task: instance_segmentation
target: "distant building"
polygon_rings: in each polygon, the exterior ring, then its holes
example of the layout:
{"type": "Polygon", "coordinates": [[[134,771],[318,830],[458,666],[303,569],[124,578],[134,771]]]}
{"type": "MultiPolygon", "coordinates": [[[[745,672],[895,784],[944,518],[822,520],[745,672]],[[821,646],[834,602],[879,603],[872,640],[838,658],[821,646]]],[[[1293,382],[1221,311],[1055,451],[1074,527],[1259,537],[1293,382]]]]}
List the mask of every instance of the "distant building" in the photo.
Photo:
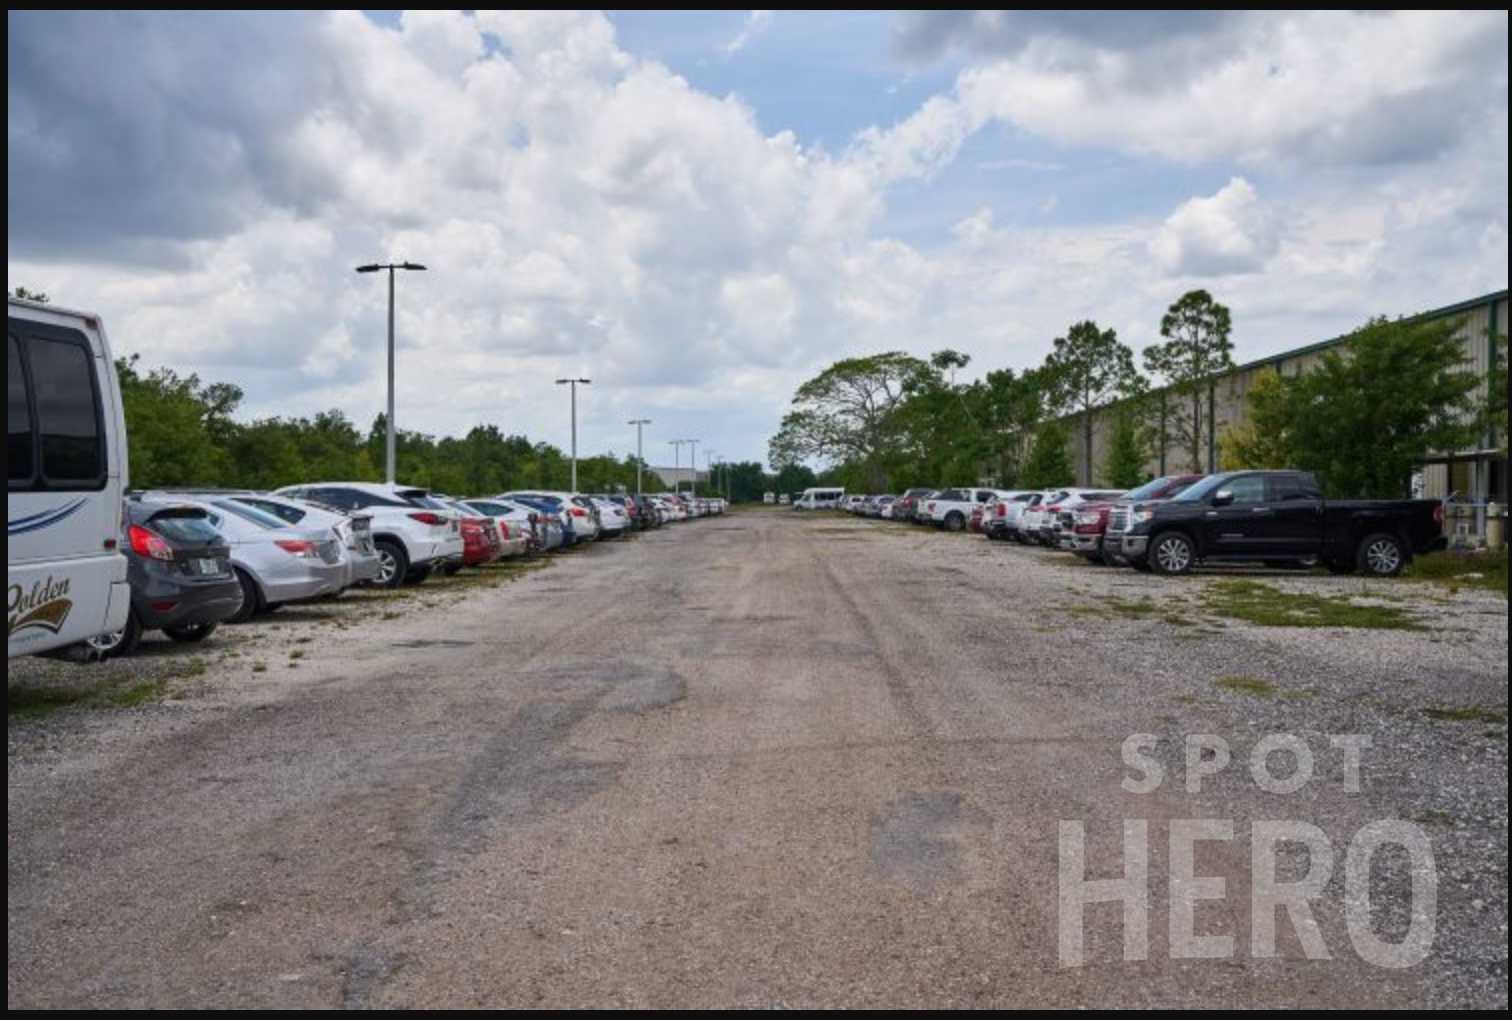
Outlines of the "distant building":
{"type": "Polygon", "coordinates": [[[695,480],[699,484],[707,484],[711,475],[706,471],[699,471],[686,467],[668,467],[650,466],[647,470],[661,479],[662,488],[672,490],[678,485],[687,486],[695,480]]]}
{"type": "MultiPolygon", "coordinates": [[[[1261,370],[1272,369],[1285,376],[1294,376],[1318,364],[1325,352],[1342,344],[1348,337],[1337,337],[1238,366],[1211,382],[1205,404],[1205,455],[1201,464],[1189,465],[1190,455],[1170,434],[1157,442],[1146,469],[1153,476],[1193,470],[1210,472],[1218,470],[1218,439],[1228,428],[1245,422],[1248,412],[1247,392],[1261,370]]],[[[1500,451],[1503,438],[1486,434],[1474,448],[1440,452],[1424,461],[1420,477],[1422,497],[1443,498],[1456,493],[1459,500],[1483,504],[1490,500],[1505,506],[1508,498],[1506,461],[1500,451]]],[[[1508,290],[1503,290],[1419,314],[1418,319],[1462,318],[1460,333],[1469,366],[1487,381],[1495,354],[1493,338],[1508,331],[1508,290]]],[[[1093,414],[1093,465],[1086,465],[1080,415],[1063,418],[1070,434],[1070,449],[1079,483],[1096,484],[1114,432],[1115,416],[1108,407],[1093,414]]],[[[1152,392],[1157,419],[1170,391],[1163,389],[1152,392]]]]}

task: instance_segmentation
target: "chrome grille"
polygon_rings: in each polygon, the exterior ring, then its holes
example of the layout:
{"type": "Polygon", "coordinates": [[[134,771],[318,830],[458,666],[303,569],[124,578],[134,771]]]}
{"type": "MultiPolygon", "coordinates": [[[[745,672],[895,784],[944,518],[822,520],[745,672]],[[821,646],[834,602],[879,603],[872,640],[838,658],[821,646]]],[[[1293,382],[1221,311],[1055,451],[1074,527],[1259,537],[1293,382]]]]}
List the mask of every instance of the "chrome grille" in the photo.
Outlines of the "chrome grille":
{"type": "Polygon", "coordinates": [[[1128,530],[1129,516],[1129,508],[1117,507],[1111,513],[1107,529],[1110,532],[1124,532],[1128,530]]]}

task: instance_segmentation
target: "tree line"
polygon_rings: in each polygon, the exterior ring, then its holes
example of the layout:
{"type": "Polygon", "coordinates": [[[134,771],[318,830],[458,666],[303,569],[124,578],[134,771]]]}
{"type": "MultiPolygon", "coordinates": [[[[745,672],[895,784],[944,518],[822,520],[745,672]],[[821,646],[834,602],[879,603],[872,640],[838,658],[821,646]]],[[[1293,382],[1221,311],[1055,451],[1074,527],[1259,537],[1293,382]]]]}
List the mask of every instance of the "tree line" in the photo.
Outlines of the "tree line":
{"type": "Polygon", "coordinates": [[[896,351],[838,361],[800,386],[769,448],[769,461],[778,468],[820,461],[820,481],[870,493],[969,482],[985,477],[1004,487],[1043,488],[1077,483],[1073,451],[1078,448],[1095,484],[1129,489],[1147,480],[1155,449],[1175,450],[1169,467],[1203,471],[1210,442],[1220,447],[1222,469],[1291,467],[1315,472],[1330,494],[1389,497],[1405,495],[1413,467],[1428,453],[1479,446],[1488,429],[1506,437],[1505,357],[1495,355],[1489,387],[1466,361],[1458,319],[1371,319],[1322,356],[1317,366],[1294,377],[1263,372],[1246,397],[1246,420],[1215,437],[1207,405],[1213,382],[1234,368],[1231,312],[1204,290],[1191,290],[1170,306],[1159,323],[1161,341],[1143,350],[1140,362],[1114,331],[1089,320],[1068,326],[1039,366],[1020,372],[1002,368],[961,384],[953,375],[971,362],[968,354],[944,349],[927,360],[896,351]],[[1099,450],[1093,447],[1099,415],[1111,423],[1099,450]]]}

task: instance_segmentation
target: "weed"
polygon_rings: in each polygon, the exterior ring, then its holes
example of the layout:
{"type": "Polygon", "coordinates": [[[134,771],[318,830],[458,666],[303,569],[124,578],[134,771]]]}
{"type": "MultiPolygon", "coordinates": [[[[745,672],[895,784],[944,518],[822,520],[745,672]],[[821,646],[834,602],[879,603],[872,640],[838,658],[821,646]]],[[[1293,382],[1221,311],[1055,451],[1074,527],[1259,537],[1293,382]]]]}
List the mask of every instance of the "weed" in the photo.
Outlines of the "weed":
{"type": "Polygon", "coordinates": [[[1241,620],[1260,626],[1291,627],[1427,630],[1417,620],[1400,609],[1390,606],[1356,604],[1345,596],[1328,596],[1309,593],[1284,592],[1270,585],[1247,579],[1231,579],[1214,583],[1205,592],[1206,608],[1218,616],[1241,620]]]}
{"type": "Polygon", "coordinates": [[[1226,676],[1217,679],[1214,684],[1220,688],[1238,693],[1243,693],[1254,697],[1268,699],[1276,697],[1279,693],[1274,685],[1266,681],[1251,677],[1243,676],[1226,676]]]}

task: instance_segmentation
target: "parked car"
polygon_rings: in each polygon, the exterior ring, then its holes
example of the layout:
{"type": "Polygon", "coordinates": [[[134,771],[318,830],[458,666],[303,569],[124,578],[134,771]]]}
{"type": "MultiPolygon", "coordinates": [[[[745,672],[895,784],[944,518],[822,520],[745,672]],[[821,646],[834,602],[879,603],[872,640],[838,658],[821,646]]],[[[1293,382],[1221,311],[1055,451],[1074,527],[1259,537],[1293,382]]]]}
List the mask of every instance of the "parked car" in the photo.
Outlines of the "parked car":
{"type": "Polygon", "coordinates": [[[812,487],[807,489],[797,498],[793,504],[794,509],[804,510],[835,509],[839,507],[846,495],[844,488],[836,487],[812,487]]]}
{"type": "Polygon", "coordinates": [[[967,528],[973,508],[991,499],[992,489],[964,488],[949,488],[936,493],[924,501],[924,517],[928,522],[947,531],[958,532],[967,528]]]}
{"type": "Polygon", "coordinates": [[[112,352],[99,316],[11,297],[8,302],[7,377],[8,402],[7,657],[56,651],[125,627],[132,603],[127,558],[119,545],[123,528],[122,498],[127,482],[127,442],[119,385],[112,352]]]}
{"type": "Polygon", "coordinates": [[[184,502],[207,509],[210,522],[229,544],[232,566],[243,591],[243,603],[229,622],[242,623],[257,612],[270,611],[286,603],[313,600],[340,591],[346,576],[342,542],[330,527],[295,527],[272,515],[225,497],[184,502]]]}
{"type": "Polygon", "coordinates": [[[1005,490],[998,493],[984,508],[983,531],[990,540],[1006,540],[1017,537],[1018,526],[1023,512],[1042,498],[1042,493],[1030,491],[1005,490]]]}
{"type": "Polygon", "coordinates": [[[601,532],[605,538],[617,538],[629,533],[632,529],[633,523],[625,506],[607,497],[589,497],[598,513],[601,532]]]}
{"type": "Polygon", "coordinates": [[[175,501],[151,502],[132,499],[125,504],[125,545],[132,604],[122,629],[90,638],[83,644],[98,660],[133,653],[145,631],[161,630],[176,642],[199,642],[209,637],[222,621],[235,617],[243,603],[243,590],[232,564],[230,545],[210,521],[210,513],[203,507],[175,501]]]}
{"type": "Polygon", "coordinates": [[[909,521],[913,519],[914,511],[920,500],[934,494],[935,490],[928,488],[909,488],[893,503],[893,519],[909,521]]]}
{"type": "Polygon", "coordinates": [[[1442,502],[1435,500],[1326,500],[1312,474],[1298,471],[1249,471],[1214,474],[1167,500],[1132,506],[1128,527],[1122,534],[1121,555],[1133,565],[1165,574],[1183,574],[1203,562],[1258,562],[1280,566],[1319,561],[1336,573],[1362,572],[1377,576],[1395,576],[1416,555],[1444,546],[1442,502]]]}
{"type": "Polygon", "coordinates": [[[432,493],[429,498],[442,507],[456,513],[463,541],[463,555],[461,561],[448,563],[442,570],[448,575],[453,575],[465,566],[480,566],[497,561],[502,555],[503,542],[498,525],[493,518],[476,510],[465,503],[448,496],[432,493]]]}
{"type": "Polygon", "coordinates": [[[558,515],[539,511],[522,503],[501,499],[471,498],[464,501],[471,508],[496,520],[501,527],[504,544],[503,555],[508,556],[552,550],[561,547],[564,541],[564,530],[558,515]]]}
{"type": "Polygon", "coordinates": [[[560,491],[531,490],[503,493],[497,498],[522,500],[559,514],[568,533],[566,544],[570,546],[596,540],[599,536],[598,516],[592,502],[579,494],[560,491]]]}
{"type": "Polygon", "coordinates": [[[875,515],[880,519],[892,520],[894,516],[895,508],[897,501],[897,497],[890,495],[879,497],[875,515]]]}
{"type": "Polygon", "coordinates": [[[1106,503],[1122,498],[1125,490],[1091,490],[1077,489],[1070,492],[1048,511],[1047,532],[1043,538],[1044,545],[1066,551],[1074,551],[1072,535],[1076,524],[1076,515],[1083,507],[1098,503],[1106,503]]]}
{"type": "Polygon", "coordinates": [[[463,559],[463,543],[457,514],[431,503],[426,489],[396,484],[357,482],[319,482],[285,486],[274,493],[345,511],[364,511],[371,515],[372,537],[381,568],[375,583],[389,587],[421,582],[434,570],[463,559]]]}
{"type": "Polygon", "coordinates": [[[364,511],[346,511],[284,496],[252,490],[220,489],[159,489],[146,493],[150,497],[179,497],[195,499],[228,498],[271,514],[292,525],[310,527],[329,526],[338,534],[344,544],[347,573],[342,589],[377,580],[381,571],[381,564],[373,543],[371,528],[371,515],[364,511]]]}
{"type": "Polygon", "coordinates": [[[1203,478],[1201,474],[1181,474],[1157,478],[1127,493],[1115,501],[1091,504],[1078,508],[1073,534],[1073,550],[1096,564],[1126,565],[1120,550],[1123,532],[1127,527],[1129,507],[1134,504],[1146,504],[1170,498],[1203,478]]]}

